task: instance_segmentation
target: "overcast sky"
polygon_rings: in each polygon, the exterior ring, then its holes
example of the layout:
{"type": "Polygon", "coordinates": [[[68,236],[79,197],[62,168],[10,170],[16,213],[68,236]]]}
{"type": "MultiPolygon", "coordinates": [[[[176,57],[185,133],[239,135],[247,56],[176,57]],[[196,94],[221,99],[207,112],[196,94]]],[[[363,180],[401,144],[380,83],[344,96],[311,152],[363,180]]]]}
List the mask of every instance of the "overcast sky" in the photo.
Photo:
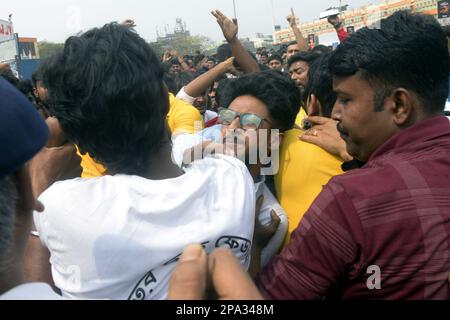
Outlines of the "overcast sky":
{"type": "MultiPolygon", "coordinates": [[[[214,9],[219,9],[231,18],[233,14],[233,0],[82,0],[38,0],[34,1],[0,1],[0,19],[7,20],[8,14],[12,12],[15,31],[22,37],[37,37],[39,41],[44,40],[56,42],[63,42],[67,37],[80,31],[112,21],[121,21],[127,18],[133,18],[138,25],[137,30],[146,40],[156,40],[156,27],[164,32],[164,26],[169,25],[171,29],[175,24],[175,19],[180,16],[185,22],[192,35],[205,35],[217,41],[222,40],[221,32],[214,18],[209,12],[214,9]]],[[[257,31],[266,34],[272,34],[273,26],[273,21],[283,27],[287,26],[286,17],[292,7],[301,21],[309,22],[318,18],[320,13],[331,6],[339,5],[339,0],[235,0],[240,29],[239,37],[253,37],[257,31]],[[272,1],[274,10],[272,15],[272,1]]],[[[349,4],[351,8],[356,8],[369,3],[376,3],[380,0],[343,0],[341,4],[349,4]]]]}

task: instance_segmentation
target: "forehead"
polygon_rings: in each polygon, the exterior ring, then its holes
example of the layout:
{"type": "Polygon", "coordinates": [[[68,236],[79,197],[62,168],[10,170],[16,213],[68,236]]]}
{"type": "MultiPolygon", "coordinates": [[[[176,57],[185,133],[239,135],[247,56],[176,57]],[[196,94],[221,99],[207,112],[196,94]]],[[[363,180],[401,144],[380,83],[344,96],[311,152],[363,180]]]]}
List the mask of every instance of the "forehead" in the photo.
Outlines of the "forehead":
{"type": "Polygon", "coordinates": [[[269,62],[271,64],[281,64],[281,61],[277,60],[278,59],[274,59],[269,62]]]}
{"type": "Polygon", "coordinates": [[[229,107],[230,110],[240,113],[252,113],[267,119],[269,118],[268,108],[262,101],[253,96],[249,95],[246,95],[238,97],[232,101],[229,107]]]}
{"type": "Polygon", "coordinates": [[[292,64],[289,69],[290,71],[291,72],[292,72],[299,69],[303,69],[305,71],[309,69],[309,64],[307,62],[303,61],[297,61],[292,64]]]}
{"type": "Polygon", "coordinates": [[[337,94],[346,95],[350,95],[354,96],[359,95],[366,95],[374,92],[373,88],[370,85],[368,81],[367,81],[358,73],[352,76],[344,77],[333,77],[333,89],[337,94]]]}
{"type": "Polygon", "coordinates": [[[288,45],[287,51],[293,51],[295,50],[299,51],[299,49],[298,44],[293,44],[289,46],[288,45]]]}

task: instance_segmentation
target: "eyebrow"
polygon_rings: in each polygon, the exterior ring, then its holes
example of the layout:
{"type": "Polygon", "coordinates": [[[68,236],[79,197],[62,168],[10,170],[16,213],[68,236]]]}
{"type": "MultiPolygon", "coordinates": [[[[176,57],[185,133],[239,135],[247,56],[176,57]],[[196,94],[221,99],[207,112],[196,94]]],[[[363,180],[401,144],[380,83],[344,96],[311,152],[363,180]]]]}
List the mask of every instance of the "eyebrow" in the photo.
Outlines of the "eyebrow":
{"type": "Polygon", "coordinates": [[[347,92],[337,89],[333,89],[333,92],[338,95],[344,95],[351,96],[351,94],[347,92]]]}

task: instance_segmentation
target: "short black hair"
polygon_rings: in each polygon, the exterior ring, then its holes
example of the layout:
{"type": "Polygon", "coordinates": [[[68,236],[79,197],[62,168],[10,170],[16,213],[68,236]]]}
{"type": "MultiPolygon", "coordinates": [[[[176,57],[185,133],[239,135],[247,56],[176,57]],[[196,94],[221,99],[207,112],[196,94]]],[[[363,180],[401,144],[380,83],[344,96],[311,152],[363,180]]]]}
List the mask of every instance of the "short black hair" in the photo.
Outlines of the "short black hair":
{"type": "Polygon", "coordinates": [[[288,61],[288,69],[295,63],[299,61],[303,61],[307,63],[308,63],[308,65],[312,64],[319,56],[319,54],[312,52],[299,52],[290,57],[290,58],[288,61]]]}
{"type": "Polygon", "coordinates": [[[172,58],[169,62],[170,65],[181,65],[181,64],[177,58],[172,58]]]}
{"type": "Polygon", "coordinates": [[[419,14],[413,14],[406,11],[399,11],[388,18],[381,20],[379,28],[373,29],[365,27],[359,30],[337,48],[330,59],[330,68],[333,75],[339,77],[347,77],[359,73],[375,89],[375,110],[382,111],[385,98],[390,95],[393,89],[402,87],[416,93],[423,107],[423,111],[429,115],[440,113],[444,110],[449,88],[449,60],[447,39],[444,32],[438,22],[431,16],[419,14]]]}
{"type": "Polygon", "coordinates": [[[231,57],[232,57],[232,50],[230,45],[228,44],[222,44],[217,48],[217,52],[216,57],[218,63],[222,62],[226,60],[231,57]]]}
{"type": "Polygon", "coordinates": [[[324,54],[329,53],[333,51],[332,48],[328,47],[329,46],[322,45],[318,44],[320,45],[317,45],[309,51],[318,54],[324,54]]]}
{"type": "Polygon", "coordinates": [[[300,93],[296,86],[295,82],[283,75],[281,72],[273,70],[259,72],[246,75],[240,78],[234,79],[228,82],[220,99],[220,107],[227,107],[238,97],[246,95],[250,95],[262,101],[268,107],[268,112],[275,123],[275,128],[283,132],[292,129],[300,109],[301,99],[300,93]]]}
{"type": "Polygon", "coordinates": [[[332,111],[337,98],[336,94],[333,90],[333,77],[329,70],[329,61],[331,56],[331,52],[326,54],[323,54],[309,66],[308,77],[308,84],[305,90],[306,96],[309,97],[312,93],[318,99],[321,105],[322,109],[322,115],[326,117],[331,117],[332,111]]]}
{"type": "Polygon", "coordinates": [[[283,61],[281,57],[278,55],[274,54],[272,55],[268,58],[267,64],[268,63],[269,63],[273,60],[277,60],[281,62],[282,64],[283,62],[283,61]]]}
{"type": "Polygon", "coordinates": [[[134,175],[140,175],[148,169],[150,157],[169,141],[166,120],[169,107],[167,90],[163,82],[163,69],[158,57],[144,39],[131,30],[116,23],[110,23],[101,28],[95,28],[81,35],[70,37],[66,42],[63,52],[57,55],[55,67],[47,72],[44,77],[49,91],[49,103],[52,114],[58,119],[63,131],[68,139],[79,146],[82,153],[87,152],[99,162],[105,165],[112,174],[118,173],[134,175]]]}
{"type": "Polygon", "coordinates": [[[298,45],[298,42],[296,41],[292,41],[286,44],[286,49],[290,46],[294,45],[298,45]]]}

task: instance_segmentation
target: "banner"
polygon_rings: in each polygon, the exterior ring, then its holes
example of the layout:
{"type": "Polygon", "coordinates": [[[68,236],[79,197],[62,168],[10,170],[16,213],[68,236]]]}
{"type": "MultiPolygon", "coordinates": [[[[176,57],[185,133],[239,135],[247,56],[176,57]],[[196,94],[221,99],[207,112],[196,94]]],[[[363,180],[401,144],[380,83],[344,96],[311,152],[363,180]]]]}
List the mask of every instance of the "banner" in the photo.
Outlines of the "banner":
{"type": "Polygon", "coordinates": [[[14,35],[13,25],[11,22],[3,20],[0,20],[0,42],[6,41],[12,39],[14,35]]]}
{"type": "Polygon", "coordinates": [[[312,49],[319,44],[318,37],[317,35],[313,34],[309,34],[308,37],[308,45],[310,49],[312,49]]]}
{"type": "Polygon", "coordinates": [[[11,40],[0,42],[0,63],[4,63],[8,62],[13,61],[15,60],[18,53],[17,52],[17,46],[16,41],[14,38],[11,40]]]}
{"type": "Polygon", "coordinates": [[[442,1],[442,0],[437,2],[438,12],[438,18],[440,19],[449,18],[450,16],[450,1],[442,1]]]}

